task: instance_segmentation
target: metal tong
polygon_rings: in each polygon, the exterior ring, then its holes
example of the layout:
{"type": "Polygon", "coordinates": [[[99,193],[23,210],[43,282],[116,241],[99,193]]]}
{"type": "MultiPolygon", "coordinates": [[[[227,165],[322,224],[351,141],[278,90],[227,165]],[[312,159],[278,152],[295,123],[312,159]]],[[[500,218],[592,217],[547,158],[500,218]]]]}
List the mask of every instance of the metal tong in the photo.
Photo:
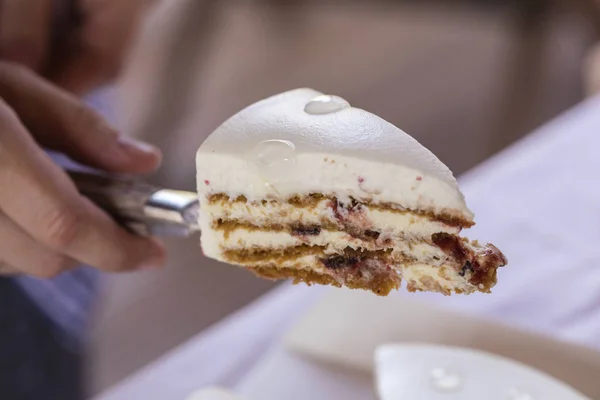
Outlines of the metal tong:
{"type": "Polygon", "coordinates": [[[198,223],[199,202],[197,194],[193,192],[173,190],[156,187],[139,180],[122,176],[117,176],[86,169],[75,169],[65,168],[81,193],[109,214],[121,225],[133,233],[144,236],[171,236],[186,237],[200,231],[198,223]]]}

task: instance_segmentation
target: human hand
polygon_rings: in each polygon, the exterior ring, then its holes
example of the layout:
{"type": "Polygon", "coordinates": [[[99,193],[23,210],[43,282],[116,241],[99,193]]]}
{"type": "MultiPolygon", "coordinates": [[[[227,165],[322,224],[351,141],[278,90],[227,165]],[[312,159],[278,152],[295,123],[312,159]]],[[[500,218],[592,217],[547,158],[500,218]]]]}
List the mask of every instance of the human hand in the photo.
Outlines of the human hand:
{"type": "Polygon", "coordinates": [[[76,94],[80,95],[106,83],[115,77],[120,70],[145,7],[152,0],[1,0],[0,5],[0,59],[16,62],[27,66],[62,87],[76,94]]]}
{"type": "Polygon", "coordinates": [[[3,267],[2,273],[23,273],[41,277],[51,277],[82,263],[108,271],[120,271],[161,266],[164,261],[164,248],[158,241],[134,236],[122,229],[107,215],[79,193],[72,182],[59,166],[52,162],[41,146],[62,152],[83,163],[109,171],[132,173],[151,172],[160,163],[160,154],[155,148],[122,137],[99,116],[72,95],[47,82],[31,71],[15,64],[0,62],[0,160],[0,263],[3,267]]]}

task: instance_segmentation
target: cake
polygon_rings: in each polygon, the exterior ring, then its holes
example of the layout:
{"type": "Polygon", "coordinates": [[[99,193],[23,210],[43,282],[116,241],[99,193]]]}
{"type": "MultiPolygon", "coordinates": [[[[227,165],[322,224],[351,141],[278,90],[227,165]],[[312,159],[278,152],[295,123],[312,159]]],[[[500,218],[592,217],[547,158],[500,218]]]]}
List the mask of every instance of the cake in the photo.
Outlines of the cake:
{"type": "Polygon", "coordinates": [[[344,99],[304,88],[281,93],[251,105],[227,120],[204,141],[196,155],[198,193],[200,202],[201,247],[206,256],[227,263],[241,266],[261,277],[272,279],[292,279],[294,283],[323,284],[369,290],[379,295],[386,295],[405,281],[408,291],[431,291],[445,294],[458,293],[489,292],[496,282],[497,269],[507,263],[505,257],[495,246],[480,244],[460,236],[461,230],[474,225],[473,214],[469,209],[452,173],[440,160],[408,134],[376,115],[352,106],[344,99]]]}

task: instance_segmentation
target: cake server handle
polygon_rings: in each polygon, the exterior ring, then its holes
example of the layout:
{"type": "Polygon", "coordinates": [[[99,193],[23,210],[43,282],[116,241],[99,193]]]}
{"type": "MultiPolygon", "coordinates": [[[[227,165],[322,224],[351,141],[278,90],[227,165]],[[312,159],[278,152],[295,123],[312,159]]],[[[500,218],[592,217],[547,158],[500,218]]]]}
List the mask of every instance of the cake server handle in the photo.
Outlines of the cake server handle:
{"type": "Polygon", "coordinates": [[[109,174],[83,168],[64,168],[74,182],[80,192],[115,219],[118,223],[133,233],[144,236],[171,236],[186,237],[200,231],[198,224],[198,216],[199,206],[197,193],[167,189],[154,186],[137,179],[109,174]]]}

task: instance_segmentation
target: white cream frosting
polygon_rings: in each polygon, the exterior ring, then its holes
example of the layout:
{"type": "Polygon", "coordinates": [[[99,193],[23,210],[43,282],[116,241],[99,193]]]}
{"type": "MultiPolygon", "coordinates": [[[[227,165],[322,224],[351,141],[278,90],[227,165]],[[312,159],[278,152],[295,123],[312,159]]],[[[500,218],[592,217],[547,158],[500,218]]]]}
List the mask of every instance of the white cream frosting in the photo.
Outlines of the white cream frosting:
{"type": "MultiPolygon", "coordinates": [[[[306,244],[313,246],[326,246],[325,254],[334,254],[343,252],[346,248],[359,249],[370,251],[381,250],[381,246],[354,238],[343,232],[335,232],[323,231],[317,236],[310,236],[305,239],[294,236],[288,233],[268,231],[249,231],[245,229],[237,229],[227,235],[222,231],[215,231],[216,241],[220,246],[219,250],[241,250],[253,248],[260,248],[278,250],[306,244]]],[[[447,257],[445,253],[436,246],[423,242],[411,242],[400,240],[391,240],[389,247],[393,249],[394,253],[402,253],[433,266],[442,265],[447,257]]]]}
{"type": "MultiPolygon", "coordinates": [[[[336,218],[326,199],[318,203],[315,207],[309,208],[298,207],[287,203],[272,203],[253,205],[237,202],[226,203],[225,208],[221,203],[211,204],[204,204],[203,209],[204,213],[209,216],[211,220],[221,219],[225,221],[233,221],[251,224],[258,227],[272,225],[320,225],[324,219],[336,223],[336,218]]],[[[365,229],[373,229],[385,234],[401,235],[406,238],[413,239],[430,239],[431,235],[438,232],[445,232],[451,234],[460,234],[460,228],[449,226],[443,223],[424,216],[411,213],[400,213],[386,210],[363,207],[361,213],[364,220],[369,221],[365,229]]]]}
{"type": "Polygon", "coordinates": [[[385,203],[392,203],[411,209],[450,213],[469,220],[473,217],[451,172],[440,160],[408,134],[381,118],[364,110],[350,106],[336,96],[332,102],[323,101],[323,94],[311,89],[296,89],[262,100],[244,109],[225,122],[209,136],[199,149],[196,158],[198,189],[202,205],[207,194],[226,193],[231,196],[244,195],[251,201],[269,197],[288,197],[299,194],[320,193],[341,197],[348,196],[385,203]],[[316,97],[326,105],[310,104],[316,97]]]}

